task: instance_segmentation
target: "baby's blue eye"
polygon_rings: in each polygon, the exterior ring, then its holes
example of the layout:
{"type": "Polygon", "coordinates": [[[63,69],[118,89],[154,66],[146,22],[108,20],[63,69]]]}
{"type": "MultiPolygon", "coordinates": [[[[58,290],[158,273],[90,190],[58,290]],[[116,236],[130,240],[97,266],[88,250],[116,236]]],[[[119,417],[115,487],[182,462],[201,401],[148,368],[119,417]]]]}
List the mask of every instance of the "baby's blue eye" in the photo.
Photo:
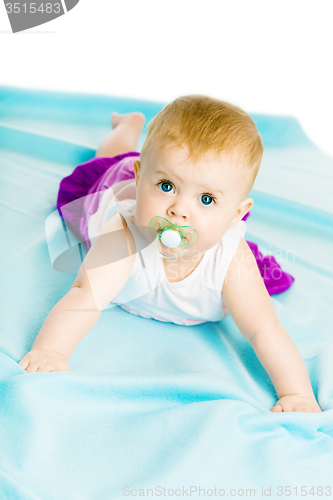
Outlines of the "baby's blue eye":
{"type": "MultiPolygon", "coordinates": [[[[169,181],[165,180],[162,180],[157,183],[158,190],[161,186],[163,192],[168,193],[173,189],[173,185],[169,181]]],[[[205,206],[211,206],[212,202],[217,205],[217,201],[214,197],[207,194],[201,196],[202,204],[205,206]]]]}
{"type": "Polygon", "coordinates": [[[201,199],[202,199],[204,205],[209,206],[213,200],[213,198],[211,196],[207,195],[202,195],[201,199]]]}
{"type": "MultiPolygon", "coordinates": [[[[172,189],[172,185],[168,182],[163,182],[158,185],[160,186],[164,186],[166,185],[171,187],[172,189]]],[[[162,189],[164,193],[165,192],[170,192],[170,189],[165,189],[167,190],[162,189]]]]}

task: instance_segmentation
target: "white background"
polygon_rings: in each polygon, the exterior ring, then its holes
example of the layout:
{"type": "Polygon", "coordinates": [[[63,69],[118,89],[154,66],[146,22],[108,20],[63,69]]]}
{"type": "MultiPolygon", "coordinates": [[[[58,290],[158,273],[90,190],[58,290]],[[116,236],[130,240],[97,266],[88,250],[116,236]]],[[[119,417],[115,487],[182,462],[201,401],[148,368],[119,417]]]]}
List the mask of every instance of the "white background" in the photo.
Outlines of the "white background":
{"type": "Polygon", "coordinates": [[[203,1],[173,0],[166,1],[152,0],[80,0],[79,4],[67,14],[51,22],[21,33],[12,34],[4,5],[0,4],[0,48],[1,52],[0,85],[77,91],[147,99],[166,103],[178,96],[190,93],[208,94],[234,103],[251,112],[296,116],[311,139],[323,150],[333,156],[332,123],[333,112],[332,85],[333,36],[332,21],[333,5],[332,1],[282,0],[207,0],[203,1]]]}

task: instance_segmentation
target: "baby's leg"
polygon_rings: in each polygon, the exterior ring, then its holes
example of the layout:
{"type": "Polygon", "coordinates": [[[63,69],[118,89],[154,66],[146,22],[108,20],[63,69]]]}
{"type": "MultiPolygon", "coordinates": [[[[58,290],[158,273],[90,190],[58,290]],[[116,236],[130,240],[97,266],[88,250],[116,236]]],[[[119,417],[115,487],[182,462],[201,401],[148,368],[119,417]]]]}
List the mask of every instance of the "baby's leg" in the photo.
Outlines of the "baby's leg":
{"type": "Polygon", "coordinates": [[[110,157],[137,150],[138,139],[140,135],[145,121],[145,117],[142,113],[138,112],[129,113],[120,115],[116,112],[112,113],[111,122],[113,129],[101,143],[96,153],[95,157],[110,157]]]}

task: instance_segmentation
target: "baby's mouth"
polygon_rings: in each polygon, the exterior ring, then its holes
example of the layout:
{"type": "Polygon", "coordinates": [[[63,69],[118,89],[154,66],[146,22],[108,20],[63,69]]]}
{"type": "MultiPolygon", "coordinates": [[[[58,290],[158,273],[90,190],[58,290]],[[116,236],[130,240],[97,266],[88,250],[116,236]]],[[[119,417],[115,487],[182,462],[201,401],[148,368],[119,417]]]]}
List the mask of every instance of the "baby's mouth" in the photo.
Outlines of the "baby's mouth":
{"type": "Polygon", "coordinates": [[[180,254],[184,248],[191,247],[196,243],[198,235],[196,230],[190,226],[182,226],[174,224],[167,219],[160,216],[156,216],[151,219],[149,224],[152,234],[155,238],[154,243],[155,250],[161,257],[166,259],[173,258],[180,254]]]}

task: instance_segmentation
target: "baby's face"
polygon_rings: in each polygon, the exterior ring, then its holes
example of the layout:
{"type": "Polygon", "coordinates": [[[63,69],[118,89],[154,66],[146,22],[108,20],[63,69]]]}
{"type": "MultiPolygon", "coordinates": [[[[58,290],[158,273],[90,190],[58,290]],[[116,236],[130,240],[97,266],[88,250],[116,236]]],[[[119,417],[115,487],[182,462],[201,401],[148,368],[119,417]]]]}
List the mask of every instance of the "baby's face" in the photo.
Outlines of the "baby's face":
{"type": "MultiPolygon", "coordinates": [[[[197,242],[191,247],[182,249],[180,255],[194,256],[199,255],[215,245],[221,238],[226,230],[234,226],[250,209],[254,200],[250,198],[243,199],[246,181],[244,172],[240,166],[234,163],[230,156],[225,155],[215,158],[200,160],[195,164],[191,159],[186,161],[188,153],[186,149],[182,148],[174,149],[169,147],[148,153],[144,164],[137,160],[133,163],[136,179],[136,221],[139,226],[148,227],[152,217],[160,216],[177,225],[194,227],[198,234],[197,242]]],[[[168,253],[179,253],[179,247],[172,250],[168,248],[168,253]]]]}

